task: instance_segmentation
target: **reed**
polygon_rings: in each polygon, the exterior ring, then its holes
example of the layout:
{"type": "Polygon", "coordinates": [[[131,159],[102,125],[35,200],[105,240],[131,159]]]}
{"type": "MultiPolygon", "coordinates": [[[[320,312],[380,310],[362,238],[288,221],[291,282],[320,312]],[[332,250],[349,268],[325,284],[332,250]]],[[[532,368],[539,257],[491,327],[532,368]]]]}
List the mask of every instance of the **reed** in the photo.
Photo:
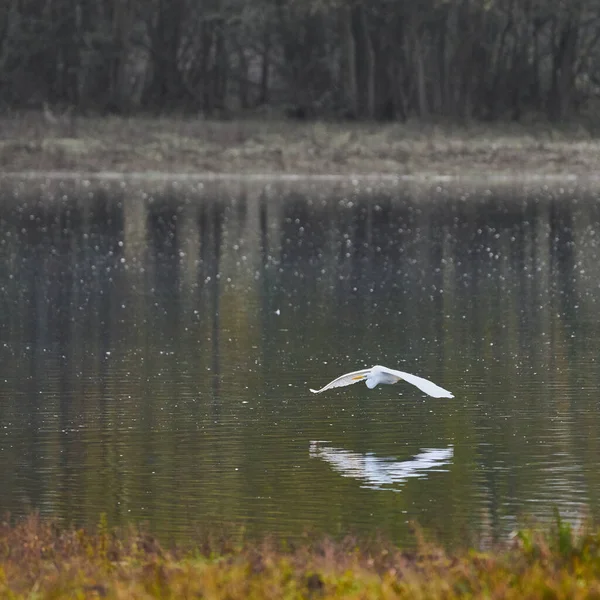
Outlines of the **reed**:
{"type": "Polygon", "coordinates": [[[600,165],[600,142],[591,132],[579,125],[550,128],[542,125],[464,125],[414,122],[389,124],[318,122],[308,123],[258,118],[227,121],[212,121],[197,117],[143,117],[85,116],[73,114],[48,115],[47,111],[17,113],[0,117],[0,169],[5,172],[66,170],[83,172],[114,171],[120,172],[145,171],[177,173],[238,173],[357,174],[366,173],[464,175],[488,173],[514,175],[516,171],[531,174],[596,174],[600,165]]]}
{"type": "Polygon", "coordinates": [[[111,529],[102,517],[93,531],[59,526],[55,523],[33,515],[12,525],[7,519],[0,526],[0,597],[15,599],[106,598],[112,599],[193,598],[240,600],[288,598],[353,599],[477,598],[500,599],[554,598],[559,600],[600,597],[600,530],[575,531],[557,515],[556,524],[549,531],[520,530],[507,542],[485,552],[471,549],[450,552],[420,539],[415,549],[403,550],[381,539],[359,541],[354,538],[309,540],[284,544],[273,540],[234,542],[224,537],[207,537],[186,548],[165,548],[153,537],[139,528],[111,529]]]}

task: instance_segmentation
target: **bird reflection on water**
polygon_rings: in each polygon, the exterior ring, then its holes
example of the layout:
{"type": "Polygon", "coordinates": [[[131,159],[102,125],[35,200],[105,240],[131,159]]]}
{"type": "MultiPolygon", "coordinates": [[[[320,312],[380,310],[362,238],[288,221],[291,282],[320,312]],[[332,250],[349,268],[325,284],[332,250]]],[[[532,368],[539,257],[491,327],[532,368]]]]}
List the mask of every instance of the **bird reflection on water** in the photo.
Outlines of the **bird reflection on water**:
{"type": "Polygon", "coordinates": [[[312,458],[321,458],[331,465],[334,470],[343,476],[357,479],[363,483],[362,487],[398,491],[400,489],[388,486],[403,484],[407,479],[426,477],[429,472],[448,471],[443,467],[451,462],[454,454],[454,450],[452,444],[445,448],[425,448],[408,460],[397,460],[391,457],[378,457],[373,453],[359,453],[324,445],[328,442],[310,441],[309,454],[312,458]]]}

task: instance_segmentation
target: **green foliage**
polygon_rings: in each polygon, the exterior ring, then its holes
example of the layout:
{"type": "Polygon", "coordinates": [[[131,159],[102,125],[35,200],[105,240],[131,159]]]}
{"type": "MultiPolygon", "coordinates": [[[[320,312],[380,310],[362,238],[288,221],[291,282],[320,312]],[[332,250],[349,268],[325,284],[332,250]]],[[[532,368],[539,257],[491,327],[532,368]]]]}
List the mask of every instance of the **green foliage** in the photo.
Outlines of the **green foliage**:
{"type": "Polygon", "coordinates": [[[563,521],[557,508],[555,510],[556,525],[555,538],[555,550],[559,555],[565,559],[571,558],[575,550],[574,543],[573,534],[571,526],[568,522],[563,521]]]}
{"type": "Polygon", "coordinates": [[[156,539],[135,528],[124,532],[111,529],[102,515],[93,534],[81,529],[62,528],[33,516],[15,525],[5,522],[0,527],[0,597],[14,599],[111,598],[219,598],[253,600],[318,598],[323,600],[352,599],[474,598],[523,599],[531,598],[574,599],[600,597],[600,532],[591,529],[578,535],[557,513],[555,525],[548,533],[531,530],[518,531],[512,542],[485,553],[473,550],[448,554],[430,543],[421,542],[416,551],[403,551],[382,540],[360,542],[355,539],[313,541],[284,548],[268,540],[257,543],[229,544],[228,549],[219,541],[220,551],[202,539],[193,548],[164,550],[156,539]]]}

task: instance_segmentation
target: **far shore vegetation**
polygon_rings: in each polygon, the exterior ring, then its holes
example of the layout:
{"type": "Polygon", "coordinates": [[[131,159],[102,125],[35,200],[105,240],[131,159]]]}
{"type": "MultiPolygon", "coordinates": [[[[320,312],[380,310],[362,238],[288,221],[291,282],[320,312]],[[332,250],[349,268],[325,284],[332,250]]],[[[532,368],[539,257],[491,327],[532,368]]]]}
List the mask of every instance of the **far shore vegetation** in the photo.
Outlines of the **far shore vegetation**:
{"type": "Polygon", "coordinates": [[[232,120],[207,120],[200,117],[165,117],[79,116],[68,113],[47,114],[24,111],[0,116],[0,170],[4,173],[29,171],[128,172],[271,174],[359,174],[515,175],[519,174],[592,176],[600,172],[600,140],[584,126],[575,122],[568,125],[497,123],[492,125],[477,123],[458,125],[448,121],[415,121],[393,123],[287,120],[283,118],[251,117],[232,120]]]}
{"type": "Polygon", "coordinates": [[[594,0],[532,2],[424,0],[418,2],[291,0],[232,0],[228,2],[103,0],[90,4],[76,0],[55,5],[44,0],[0,3],[0,173],[37,170],[195,173],[400,174],[499,174],[588,175],[597,173],[600,157],[600,5],[594,0]]]}
{"type": "Polygon", "coordinates": [[[226,537],[208,535],[185,548],[168,548],[143,529],[133,527],[118,531],[109,527],[103,517],[92,531],[62,526],[34,515],[16,522],[6,519],[0,523],[0,597],[18,599],[105,598],[109,599],[190,598],[241,600],[300,599],[441,599],[476,598],[499,599],[579,599],[600,597],[600,529],[576,531],[558,516],[553,526],[544,533],[522,529],[502,543],[488,550],[470,549],[448,551],[422,539],[411,549],[402,549],[382,539],[361,540],[346,538],[337,540],[305,538],[299,541],[285,543],[270,539],[237,542],[226,537]]]}

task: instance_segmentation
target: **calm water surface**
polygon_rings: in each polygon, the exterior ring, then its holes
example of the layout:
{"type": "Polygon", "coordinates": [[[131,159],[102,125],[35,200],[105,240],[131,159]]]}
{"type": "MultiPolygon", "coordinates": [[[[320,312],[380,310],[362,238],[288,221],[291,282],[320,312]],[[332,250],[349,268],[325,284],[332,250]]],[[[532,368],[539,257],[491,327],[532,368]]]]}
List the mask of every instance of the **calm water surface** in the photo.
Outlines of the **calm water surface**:
{"type": "Polygon", "coordinates": [[[412,519],[447,544],[498,539],[529,519],[551,521],[556,506],[567,519],[598,518],[600,507],[600,367],[600,195],[578,186],[485,185],[267,184],[68,182],[2,182],[0,202],[0,511],[20,515],[35,509],[66,521],[93,524],[104,511],[112,524],[143,520],[164,539],[184,540],[199,528],[226,526],[250,534],[300,535],[307,530],[334,534],[382,532],[398,541],[409,541],[412,519]],[[314,396],[308,391],[343,373],[377,363],[424,376],[455,393],[453,400],[428,398],[407,383],[369,390],[362,384],[314,396]]]}

